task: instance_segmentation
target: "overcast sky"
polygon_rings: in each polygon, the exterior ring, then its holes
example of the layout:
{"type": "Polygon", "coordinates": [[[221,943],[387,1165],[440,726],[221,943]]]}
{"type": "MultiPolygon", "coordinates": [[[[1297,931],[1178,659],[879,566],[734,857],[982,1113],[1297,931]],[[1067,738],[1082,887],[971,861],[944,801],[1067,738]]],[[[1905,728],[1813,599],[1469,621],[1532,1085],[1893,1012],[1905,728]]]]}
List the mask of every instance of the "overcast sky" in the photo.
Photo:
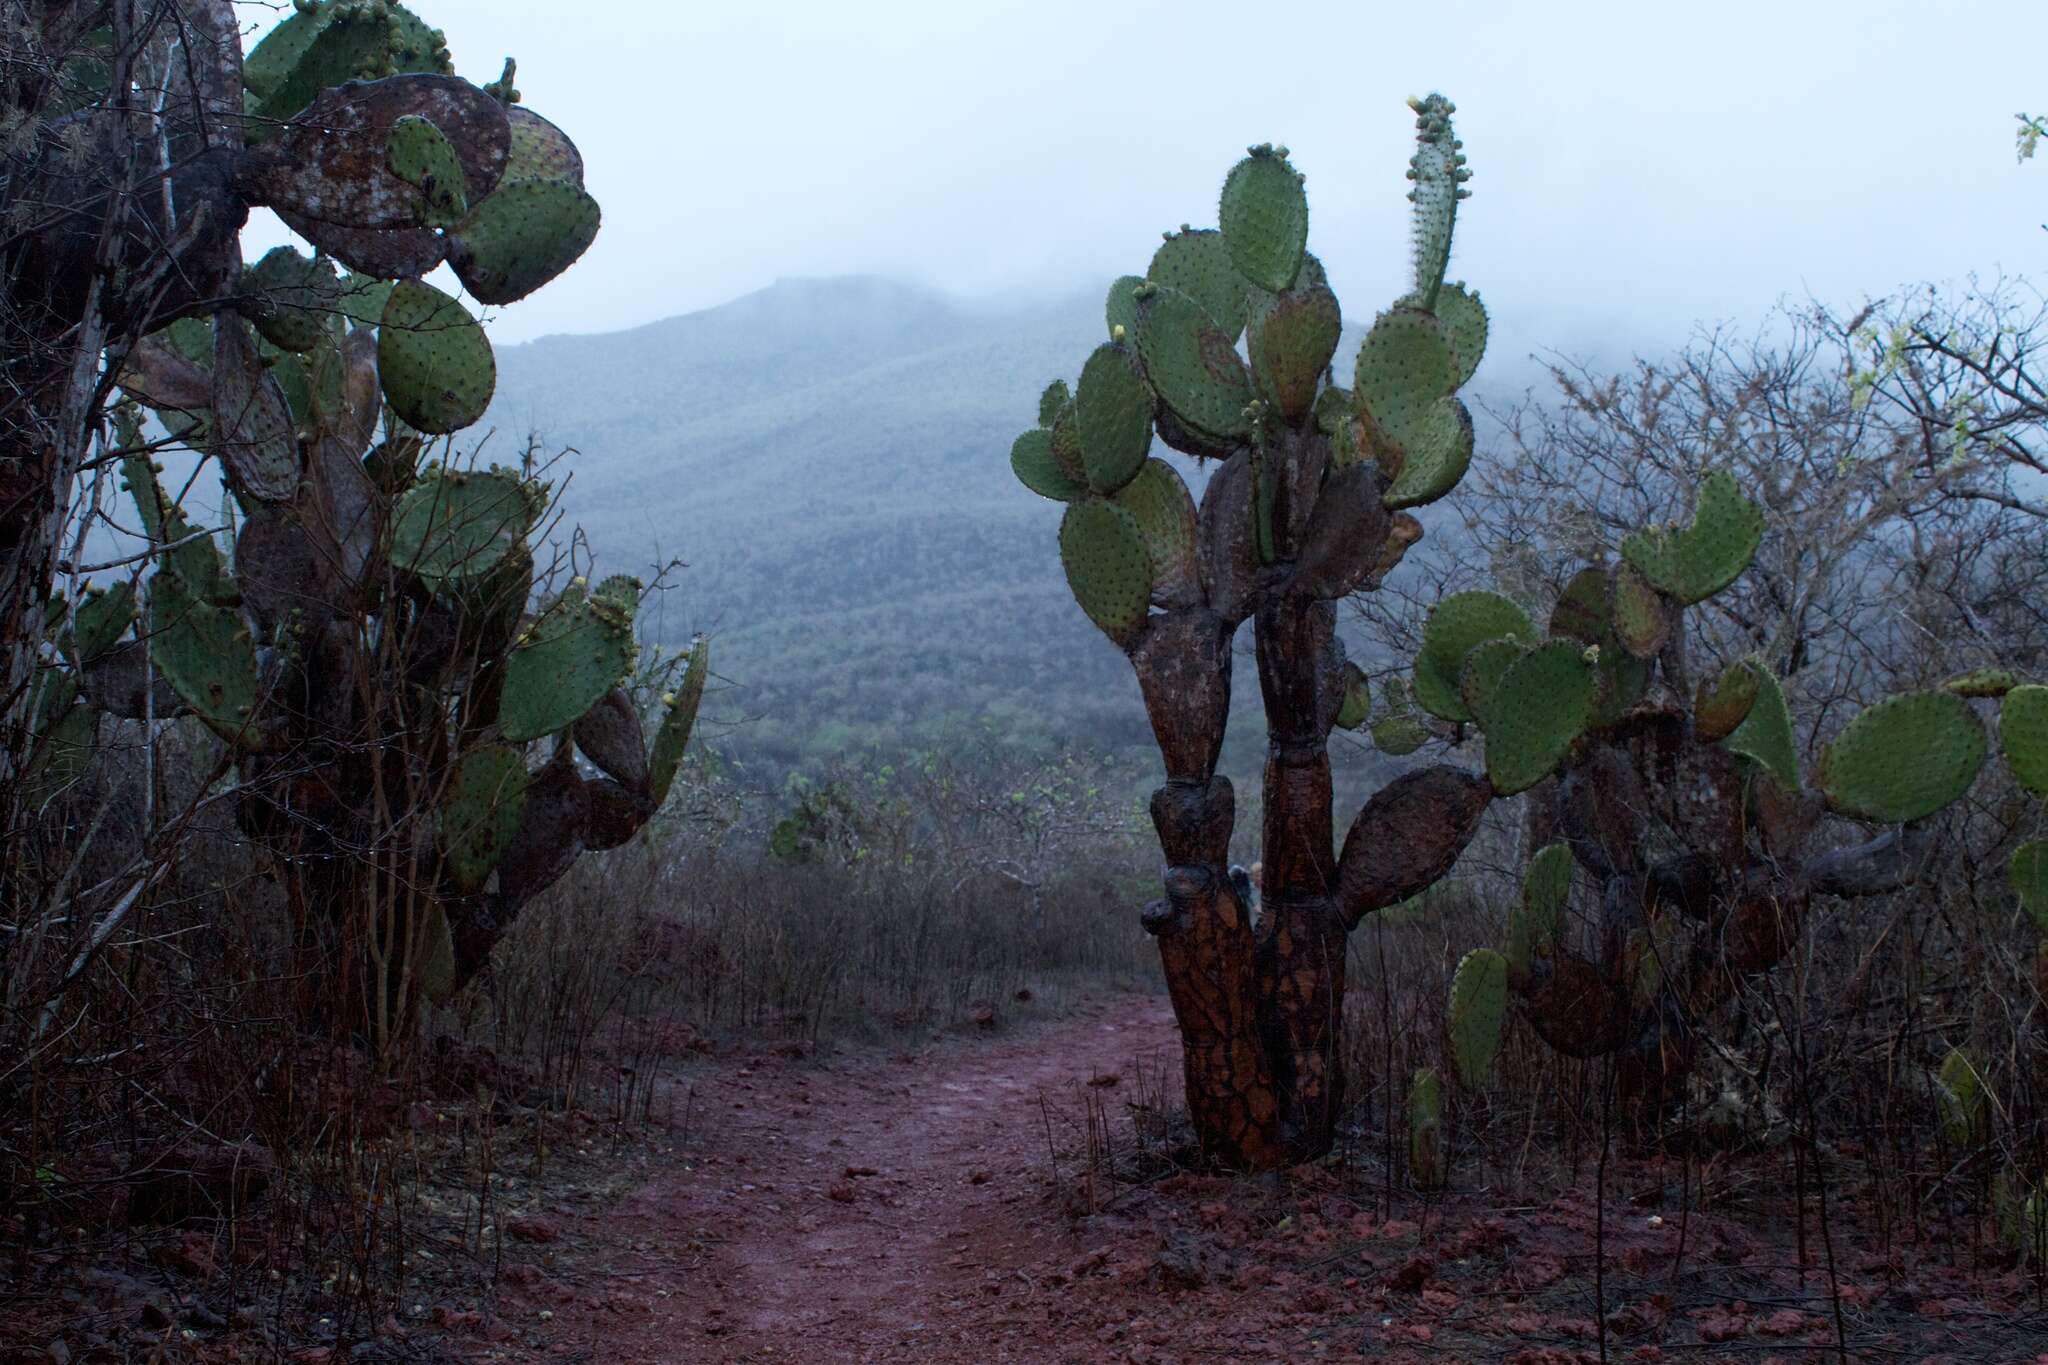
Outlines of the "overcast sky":
{"type": "Polygon", "coordinates": [[[525,100],[579,142],[605,222],[594,247],[571,272],[491,324],[498,339],[621,329],[729,300],[785,276],[872,272],[918,281],[967,299],[1090,292],[1145,264],[1163,228],[1213,224],[1219,181],[1248,142],[1288,144],[1312,195],[1311,242],[1354,315],[1384,305],[1403,289],[1408,94],[1450,94],[1475,175],[1451,272],[1481,288],[1506,346],[1606,350],[1678,341],[1696,320],[1753,320],[1787,293],[1852,304],[1910,281],[2003,271],[2048,276],[2048,161],[2015,163],[2013,114],[2048,110],[2048,2],[1915,3],[1479,4],[1028,3],[706,4],[626,0],[600,6],[508,5],[501,0],[416,0],[421,15],[445,30],[460,73],[483,82],[512,54],[525,100]]]}

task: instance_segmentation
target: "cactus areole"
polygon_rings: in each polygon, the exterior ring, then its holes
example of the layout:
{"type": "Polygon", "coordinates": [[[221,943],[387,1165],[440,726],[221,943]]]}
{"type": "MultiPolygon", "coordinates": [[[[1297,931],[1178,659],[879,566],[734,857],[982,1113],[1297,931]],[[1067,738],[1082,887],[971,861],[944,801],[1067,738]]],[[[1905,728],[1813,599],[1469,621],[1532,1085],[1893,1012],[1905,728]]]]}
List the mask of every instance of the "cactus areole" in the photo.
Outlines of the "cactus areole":
{"type": "MultiPolygon", "coordinates": [[[[1261,1170],[1328,1151],[1343,1094],[1339,1040],[1347,934],[1369,914],[1407,898],[1444,874],[1475,831],[1495,788],[1486,776],[1443,765],[1406,774],[1370,800],[1335,848],[1328,739],[1333,725],[1372,726],[1384,748],[1406,752],[1422,735],[1404,689],[1382,701],[1382,716],[1336,635],[1336,599],[1377,585],[1421,531],[1404,509],[1437,499],[1456,485],[1472,455],[1472,421],[1455,393],[1479,364],[1487,318],[1476,294],[1443,279],[1466,172],[1446,99],[1417,100],[1413,288],[1368,329],[1350,392],[1330,381],[1342,318],[1319,261],[1307,251],[1307,193],[1284,148],[1258,145],[1228,175],[1219,206],[1220,229],[1169,233],[1143,278],[1124,277],[1109,291],[1108,340],[1087,359],[1074,388],[1057,381],[1040,402],[1040,424],[1015,442],[1012,465],[1030,490],[1067,504],[1058,547],[1076,602],[1134,664],[1166,771],[1150,807],[1166,863],[1164,898],[1147,907],[1184,1043],[1187,1097],[1205,1152],[1226,1166],[1261,1170]],[[1229,711],[1233,634],[1250,619],[1270,741],[1264,779],[1263,912],[1257,923],[1227,875],[1235,793],[1216,769],[1229,711]],[[1172,466],[1148,455],[1154,435],[1174,450],[1217,463],[1198,507],[1172,466]]],[[[1541,762],[1547,732],[1532,736],[1527,764],[1541,762]]]]}

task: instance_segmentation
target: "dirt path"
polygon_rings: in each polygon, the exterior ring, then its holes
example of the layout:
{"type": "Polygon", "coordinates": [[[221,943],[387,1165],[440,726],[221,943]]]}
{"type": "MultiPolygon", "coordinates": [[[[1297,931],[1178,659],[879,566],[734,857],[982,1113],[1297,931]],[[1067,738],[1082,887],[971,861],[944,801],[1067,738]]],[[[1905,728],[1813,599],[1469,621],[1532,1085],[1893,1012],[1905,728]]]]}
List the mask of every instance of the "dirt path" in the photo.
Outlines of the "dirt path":
{"type": "Polygon", "coordinates": [[[560,1233],[564,1251],[580,1245],[574,1292],[550,1315],[535,1358],[584,1358],[622,1363],[704,1361],[986,1361],[1047,1359],[1048,1304],[1039,1279],[1087,1254],[1047,1189],[1048,1137],[1042,1100],[1073,1113],[1080,1087],[1177,1059],[1169,1007],[1159,996],[1119,995],[1080,1004],[1065,1019],[994,1038],[960,1038],[891,1060],[874,1054],[838,1065],[765,1061],[720,1068],[699,1082],[694,1101],[705,1144],[678,1149],[678,1163],[610,1209],[579,1213],[560,1233]]]}

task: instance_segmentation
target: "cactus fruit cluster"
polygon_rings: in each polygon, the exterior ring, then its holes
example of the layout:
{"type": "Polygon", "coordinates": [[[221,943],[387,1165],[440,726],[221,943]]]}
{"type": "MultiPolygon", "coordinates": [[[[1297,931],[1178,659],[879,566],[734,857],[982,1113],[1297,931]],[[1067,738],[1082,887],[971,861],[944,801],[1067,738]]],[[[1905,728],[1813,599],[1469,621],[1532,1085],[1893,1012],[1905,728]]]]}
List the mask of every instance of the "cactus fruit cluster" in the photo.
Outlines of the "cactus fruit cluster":
{"type": "MultiPolygon", "coordinates": [[[[1335,725],[1367,729],[1387,752],[1411,752],[1428,734],[1405,686],[1375,699],[1335,633],[1337,599],[1378,584],[1422,533],[1410,510],[1450,492],[1473,456],[1473,423],[1456,393],[1479,365],[1488,326],[1478,295],[1443,278],[1468,173],[1445,98],[1414,100],[1418,135],[1411,169],[1414,234],[1412,287],[1366,329],[1350,389],[1332,381],[1343,316],[1320,263],[1308,250],[1308,195],[1285,147],[1257,145],[1227,175],[1214,228],[1168,233],[1144,274],[1117,279],[1107,295],[1107,338],[1086,360],[1074,385],[1056,381],[1042,395],[1038,425],[1015,440],[1011,465],[1028,489],[1066,504],[1058,549],[1075,602],[1133,663],[1165,767],[1150,808],[1166,859],[1165,898],[1148,909],[1184,1040],[1189,1104],[1206,1152],[1227,1165],[1262,1169],[1329,1149],[1344,1084],[1336,1041],[1348,933],[1365,915],[1403,900],[1444,874],[1475,829],[1493,791],[1485,778],[1443,765],[1407,775],[1373,798],[1334,849],[1328,739],[1335,725]],[[1263,913],[1257,924],[1227,875],[1234,791],[1216,769],[1229,711],[1234,633],[1251,619],[1270,739],[1263,800],[1263,913]],[[1151,453],[1154,441],[1214,466],[1198,504],[1174,467],[1151,453]]],[[[1551,687],[1551,666],[1545,663],[1509,681],[1521,693],[1551,687]]]]}
{"type": "MultiPolygon", "coordinates": [[[[98,307],[122,391],[112,440],[139,526],[155,546],[147,579],[48,599],[34,678],[27,791],[45,800],[88,764],[105,718],[198,717],[236,756],[239,822],[294,872],[286,881],[315,905],[363,916],[379,1028],[402,1013],[390,990],[446,994],[477,970],[511,917],[587,850],[622,844],[662,805],[685,748],[707,668],[700,640],[650,742],[630,693],[639,580],[575,581],[536,605],[535,540],[548,490],[522,471],[427,463],[433,439],[479,420],[496,386],[492,349],[467,306],[419,277],[445,262],[481,303],[509,304],[552,280],[583,254],[599,224],[572,141],[518,103],[510,74],[485,87],[454,77],[440,34],[391,0],[304,0],[245,56],[227,0],[184,0],[188,52],[154,74],[171,92],[153,133],[190,152],[139,213],[149,243],[121,271],[100,270],[71,233],[27,234],[8,247],[13,288],[39,287],[50,326],[74,325],[98,307]],[[217,460],[229,496],[229,555],[160,488],[136,405],[150,409],[173,439],[217,460]],[[270,205],[316,252],[280,247],[244,269],[236,234],[254,204],[270,205]],[[150,297],[95,295],[90,279],[119,279],[140,290],[150,297]],[[118,326],[148,331],[122,345],[118,326]]],[[[115,77],[65,117],[71,121],[134,119],[115,77]]],[[[33,155],[16,173],[74,179],[81,212],[106,185],[33,155]]]]}

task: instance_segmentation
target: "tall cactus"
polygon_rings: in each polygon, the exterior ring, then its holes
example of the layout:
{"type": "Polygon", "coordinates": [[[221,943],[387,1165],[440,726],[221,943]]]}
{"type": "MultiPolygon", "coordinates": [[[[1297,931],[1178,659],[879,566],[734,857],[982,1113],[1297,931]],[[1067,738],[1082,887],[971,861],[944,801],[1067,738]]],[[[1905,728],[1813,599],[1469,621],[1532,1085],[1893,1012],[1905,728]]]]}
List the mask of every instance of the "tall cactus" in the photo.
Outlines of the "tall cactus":
{"type": "Polygon", "coordinates": [[[0,320],[8,383],[0,407],[0,640],[9,697],[33,664],[41,605],[52,587],[57,536],[113,376],[223,464],[232,489],[259,521],[319,521],[320,573],[359,587],[379,521],[359,464],[381,401],[413,433],[448,434],[479,419],[496,383],[491,349],[466,306],[419,278],[445,261],[479,302],[503,305],[534,291],[576,260],[598,231],[599,207],[582,187],[580,157],[560,129],[518,105],[509,61],[500,80],[481,86],[456,77],[442,35],[394,0],[304,0],[246,54],[231,0],[126,0],[110,5],[60,1],[28,10],[0,85],[0,108],[15,117],[0,172],[15,219],[0,246],[0,320]],[[239,234],[254,206],[270,206],[317,254],[280,248],[245,270],[239,234]],[[353,335],[334,324],[346,316],[363,328],[353,335]]]}
{"type": "MultiPolygon", "coordinates": [[[[1337,1042],[1347,934],[1365,915],[1403,900],[1444,874],[1473,833],[1494,791],[1487,778],[1444,765],[1405,775],[1365,805],[1339,851],[1333,847],[1330,728],[1367,722],[1372,702],[1335,633],[1335,600],[1380,581],[1421,533],[1408,509],[1444,496],[1472,458],[1473,425],[1456,392],[1479,365],[1487,319],[1476,294],[1443,280],[1467,172],[1445,98],[1415,101],[1413,288],[1372,324],[1359,351],[1354,389],[1333,385],[1329,367],[1340,340],[1341,310],[1307,241],[1307,193],[1284,148],[1258,145],[1227,176],[1217,229],[1169,233],[1143,276],[1119,279],[1107,298],[1109,338],[1088,357],[1074,389],[1058,381],[1042,397],[1039,426],[1016,439],[1011,464],[1028,489],[1067,504],[1058,544],[1070,587],[1082,610],[1133,662],[1167,774],[1150,807],[1166,859],[1165,896],[1143,915],[1157,939],[1185,1047],[1187,1095],[1205,1151],[1228,1165],[1262,1169],[1329,1149],[1344,1085],[1337,1042]],[[1264,915],[1257,925],[1227,876],[1234,790],[1215,770],[1229,712],[1233,635],[1251,619],[1270,742],[1264,782],[1264,915]],[[1172,466],[1148,455],[1155,434],[1172,449],[1217,463],[1198,506],[1172,466]]],[[[1403,692],[1374,731],[1389,748],[1413,748],[1422,735],[1403,692]]]]}
{"type": "MultiPolygon", "coordinates": [[[[149,297],[105,299],[104,315],[153,331],[111,352],[120,386],[182,441],[218,460],[239,527],[228,559],[162,492],[131,406],[117,423],[123,478],[156,555],[139,601],[128,584],[44,609],[55,647],[39,654],[25,790],[43,800],[90,759],[101,717],[195,715],[237,754],[239,821],[275,854],[293,893],[358,927],[366,1024],[389,1037],[415,988],[442,997],[475,973],[518,910],[587,850],[617,847],[664,801],[687,742],[706,672],[701,640],[650,744],[629,693],[639,581],[574,582],[536,606],[533,539],[547,505],[547,488],[519,471],[421,465],[430,439],[476,422],[493,394],[496,364],[468,307],[418,277],[445,261],[479,301],[508,304],[555,278],[583,253],[599,225],[573,142],[519,105],[509,77],[481,88],[452,76],[440,35],[390,0],[306,0],[244,57],[226,0],[184,0],[193,51],[159,74],[186,95],[157,118],[164,136],[203,139],[209,179],[176,162],[152,249],[177,253],[149,297]],[[270,204],[318,253],[279,248],[243,270],[236,234],[251,204],[270,204]],[[525,751],[538,740],[549,746],[531,771],[525,751]]],[[[13,289],[40,287],[52,327],[99,306],[83,283],[68,313],[70,273],[93,266],[74,240],[55,231],[10,245],[13,289]]],[[[117,77],[71,118],[129,117],[117,77]]],[[[59,173],[31,157],[28,175],[59,173]]]]}

